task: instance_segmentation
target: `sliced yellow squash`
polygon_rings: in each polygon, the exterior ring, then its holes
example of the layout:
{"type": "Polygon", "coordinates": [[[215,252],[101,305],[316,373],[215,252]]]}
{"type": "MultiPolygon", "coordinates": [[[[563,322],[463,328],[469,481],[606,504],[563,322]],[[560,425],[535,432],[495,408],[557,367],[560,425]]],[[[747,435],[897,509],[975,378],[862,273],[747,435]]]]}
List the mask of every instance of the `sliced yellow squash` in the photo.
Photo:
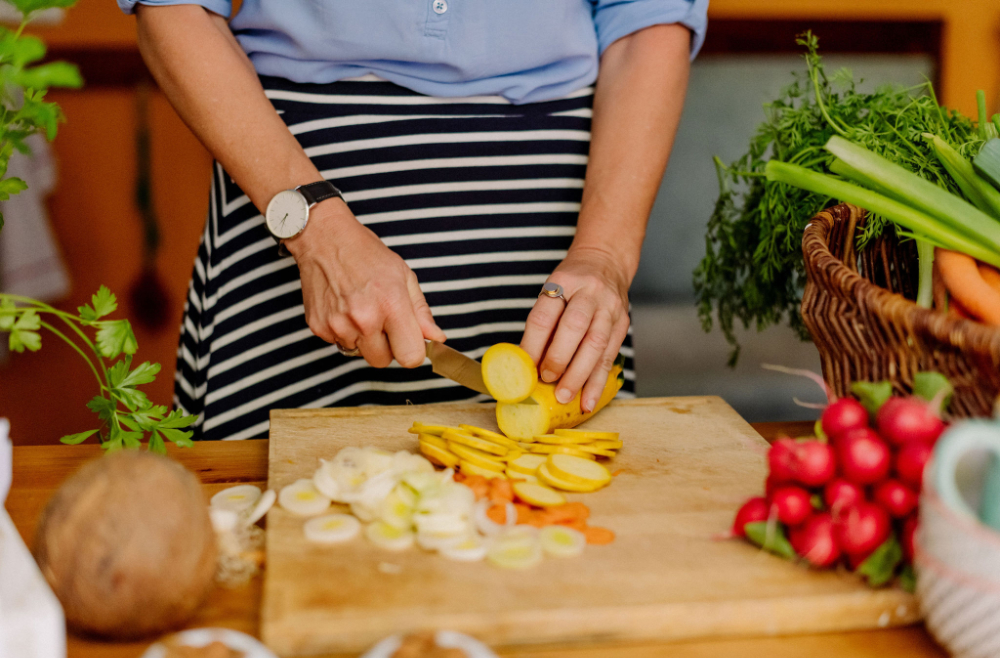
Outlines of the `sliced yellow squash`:
{"type": "Polygon", "coordinates": [[[515,471],[508,468],[503,474],[510,480],[522,480],[526,482],[538,483],[539,481],[538,477],[533,474],[529,474],[515,471]]]}
{"type": "Polygon", "coordinates": [[[552,475],[564,481],[584,486],[601,487],[610,482],[612,476],[606,467],[594,461],[566,454],[554,454],[549,456],[546,466],[552,475]]]}
{"type": "Polygon", "coordinates": [[[539,454],[524,454],[514,460],[508,462],[508,469],[517,472],[528,474],[534,474],[540,466],[546,462],[547,457],[539,454]]]}
{"type": "Polygon", "coordinates": [[[463,473],[467,475],[479,475],[488,479],[491,479],[497,477],[504,477],[502,472],[492,470],[483,468],[465,460],[460,460],[458,468],[463,473]]]}
{"type": "Polygon", "coordinates": [[[449,446],[450,451],[455,454],[458,458],[469,462],[483,468],[498,472],[502,472],[506,468],[506,464],[499,460],[493,458],[487,453],[482,452],[461,444],[451,442],[449,446]]]}
{"type": "Polygon", "coordinates": [[[604,440],[617,441],[619,438],[619,433],[606,431],[588,430],[565,428],[555,429],[553,434],[569,437],[576,437],[592,441],[597,440],[604,440]]]}
{"type": "Polygon", "coordinates": [[[549,470],[547,464],[543,464],[537,471],[537,476],[540,482],[544,483],[554,488],[564,491],[582,493],[587,493],[595,491],[602,487],[596,487],[581,485],[563,480],[553,475],[549,470]]]}
{"type": "Polygon", "coordinates": [[[564,495],[542,484],[527,482],[515,482],[512,487],[515,494],[518,498],[527,503],[540,507],[546,507],[560,505],[567,503],[564,495]]]}
{"type": "Polygon", "coordinates": [[[519,346],[508,343],[498,343],[488,349],[482,359],[482,372],[483,380],[489,392],[498,402],[511,403],[521,402],[530,396],[538,381],[538,373],[536,365],[528,354],[519,346]]]}
{"type": "Polygon", "coordinates": [[[447,449],[447,442],[438,435],[426,433],[419,433],[417,439],[421,442],[436,446],[445,450],[447,449]]]}
{"type": "Polygon", "coordinates": [[[416,421],[412,425],[408,430],[409,433],[418,434],[431,434],[439,436],[446,430],[451,429],[457,429],[445,426],[426,425],[416,421]]]}
{"type": "Polygon", "coordinates": [[[448,441],[467,446],[488,453],[503,457],[508,451],[507,447],[477,437],[464,431],[449,429],[442,434],[442,438],[448,441]]]}
{"type": "Polygon", "coordinates": [[[575,449],[594,455],[608,458],[612,458],[616,455],[615,451],[597,448],[589,444],[580,444],[574,446],[575,449]]]}
{"type": "Polygon", "coordinates": [[[459,457],[451,452],[436,445],[421,441],[419,444],[421,453],[433,463],[448,468],[453,468],[459,464],[459,457]]]}
{"type": "Polygon", "coordinates": [[[563,445],[585,444],[591,442],[592,440],[586,437],[563,436],[554,433],[550,434],[538,435],[534,437],[535,442],[544,444],[563,445]]]}
{"type": "Polygon", "coordinates": [[[458,428],[478,437],[510,448],[518,448],[517,442],[512,440],[501,434],[482,428],[465,424],[460,424],[458,428]]]}
{"type": "Polygon", "coordinates": [[[558,445],[535,444],[530,451],[535,454],[544,454],[548,455],[555,454],[563,454],[570,455],[586,459],[595,459],[595,456],[580,450],[575,447],[558,445]]]}

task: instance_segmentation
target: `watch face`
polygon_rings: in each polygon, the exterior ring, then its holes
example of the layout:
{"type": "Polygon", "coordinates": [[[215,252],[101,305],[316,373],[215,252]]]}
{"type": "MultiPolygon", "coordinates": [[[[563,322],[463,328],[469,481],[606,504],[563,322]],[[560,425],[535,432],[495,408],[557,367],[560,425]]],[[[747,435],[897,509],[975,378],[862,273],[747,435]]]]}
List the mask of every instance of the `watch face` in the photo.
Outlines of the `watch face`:
{"type": "Polygon", "coordinates": [[[268,205],[265,215],[267,225],[272,234],[281,239],[287,239],[295,236],[305,228],[308,218],[308,203],[301,193],[295,190],[285,190],[275,195],[268,205]]]}

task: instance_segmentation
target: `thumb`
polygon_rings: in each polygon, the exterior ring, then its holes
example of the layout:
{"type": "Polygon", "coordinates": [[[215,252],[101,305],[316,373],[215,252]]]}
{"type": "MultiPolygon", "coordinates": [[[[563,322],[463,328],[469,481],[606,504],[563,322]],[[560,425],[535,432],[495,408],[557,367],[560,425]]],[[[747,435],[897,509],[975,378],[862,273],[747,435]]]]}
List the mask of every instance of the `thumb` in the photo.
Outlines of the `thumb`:
{"type": "Polygon", "coordinates": [[[437,325],[434,320],[429,306],[420,288],[415,275],[412,275],[408,280],[407,286],[414,312],[419,326],[423,334],[424,338],[441,342],[445,341],[446,337],[443,331],[437,325]]]}

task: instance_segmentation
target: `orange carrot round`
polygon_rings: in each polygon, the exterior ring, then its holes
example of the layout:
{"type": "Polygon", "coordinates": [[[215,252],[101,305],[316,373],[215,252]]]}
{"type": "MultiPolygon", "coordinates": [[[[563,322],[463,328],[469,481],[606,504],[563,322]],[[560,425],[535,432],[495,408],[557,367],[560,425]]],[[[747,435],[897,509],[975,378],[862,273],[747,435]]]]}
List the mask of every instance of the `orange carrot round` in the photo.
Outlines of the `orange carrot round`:
{"type": "Polygon", "coordinates": [[[1000,293],[1000,271],[990,265],[980,262],[978,265],[978,269],[983,279],[988,285],[999,293],[1000,293]]]}
{"type": "Polygon", "coordinates": [[[1000,326],[1000,292],[991,287],[984,279],[977,267],[975,259],[961,253],[938,248],[935,259],[938,264],[941,276],[951,296],[973,315],[986,324],[1000,326]]]}
{"type": "Polygon", "coordinates": [[[503,504],[493,504],[486,512],[486,516],[492,521],[500,525],[504,525],[506,522],[506,506],[503,504]]]}
{"type": "Polygon", "coordinates": [[[592,527],[587,527],[584,533],[588,544],[604,545],[613,542],[615,538],[615,533],[609,529],[590,526],[592,527]]]}

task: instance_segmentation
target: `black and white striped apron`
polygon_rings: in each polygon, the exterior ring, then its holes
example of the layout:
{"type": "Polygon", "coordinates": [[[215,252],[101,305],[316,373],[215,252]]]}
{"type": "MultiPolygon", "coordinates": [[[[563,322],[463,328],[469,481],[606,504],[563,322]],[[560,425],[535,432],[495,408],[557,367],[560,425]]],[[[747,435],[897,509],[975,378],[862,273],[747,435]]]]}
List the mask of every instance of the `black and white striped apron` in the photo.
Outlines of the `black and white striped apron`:
{"type": "MultiPolygon", "coordinates": [[[[478,359],[495,342],[520,342],[526,319],[541,286],[566,253],[574,235],[588,156],[593,91],[591,87],[550,102],[514,106],[498,96],[454,99],[428,97],[384,81],[358,80],[319,85],[262,77],[268,97],[325,178],[337,184],[353,212],[414,270],[435,318],[452,347],[478,359]]],[[[410,371],[396,365],[376,370],[360,358],[348,358],[310,332],[305,320],[298,267],[291,257],[281,257],[260,213],[220,166],[214,165],[209,212],[185,306],[175,381],[176,406],[199,417],[194,438],[234,440],[267,436],[269,409],[443,402],[486,398],[432,373],[429,363],[410,371]]],[[[630,337],[622,349],[626,359],[624,395],[635,390],[630,337]]]]}

